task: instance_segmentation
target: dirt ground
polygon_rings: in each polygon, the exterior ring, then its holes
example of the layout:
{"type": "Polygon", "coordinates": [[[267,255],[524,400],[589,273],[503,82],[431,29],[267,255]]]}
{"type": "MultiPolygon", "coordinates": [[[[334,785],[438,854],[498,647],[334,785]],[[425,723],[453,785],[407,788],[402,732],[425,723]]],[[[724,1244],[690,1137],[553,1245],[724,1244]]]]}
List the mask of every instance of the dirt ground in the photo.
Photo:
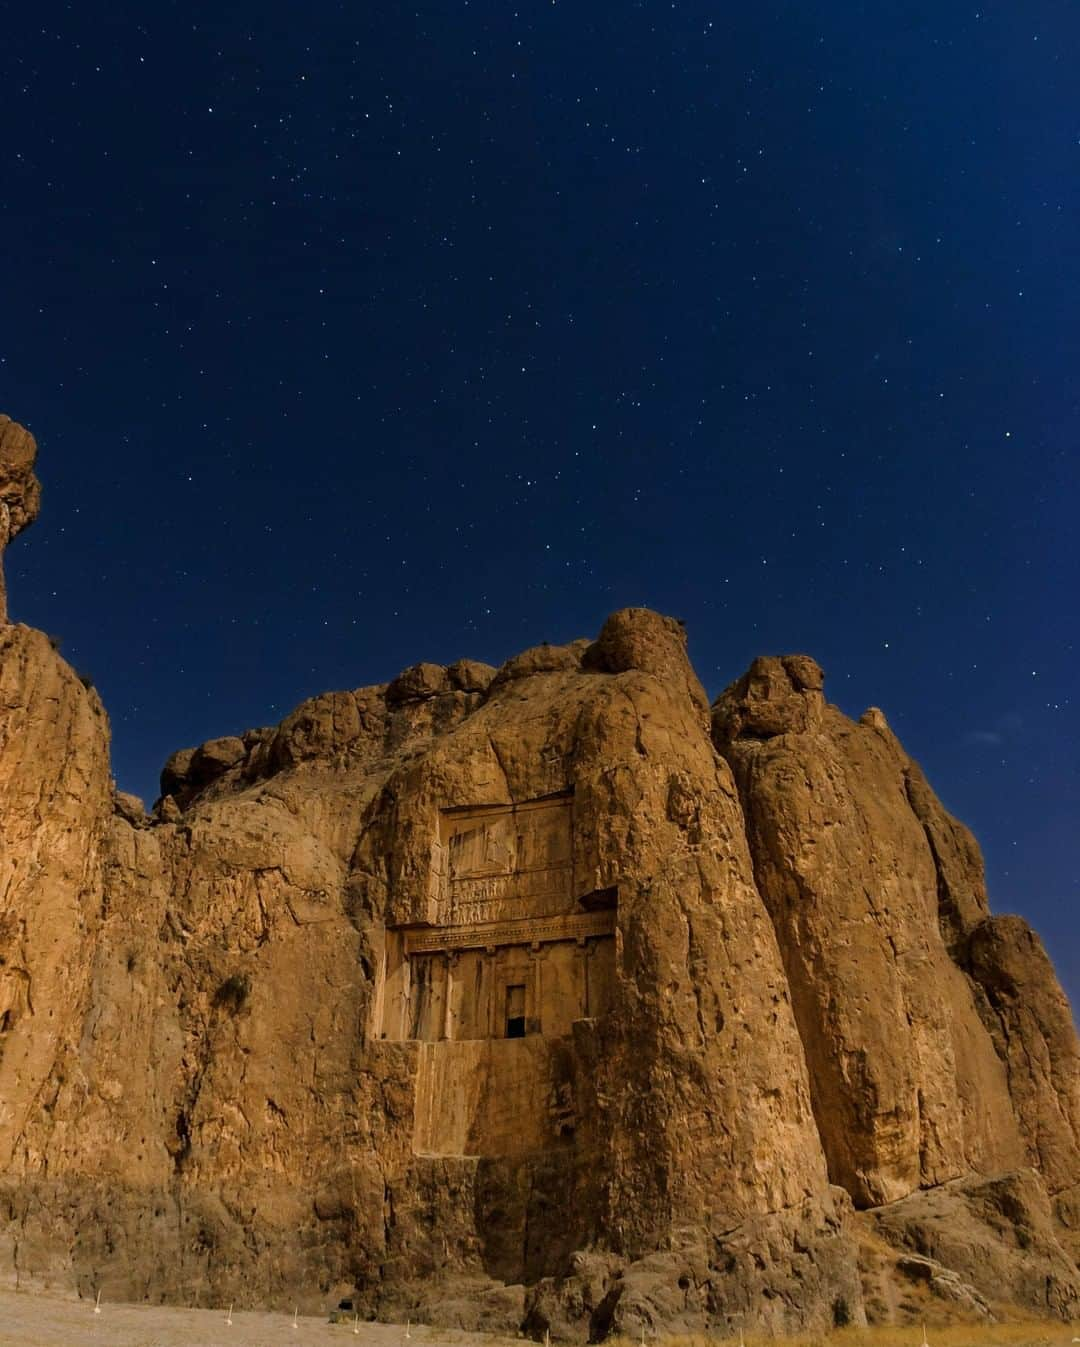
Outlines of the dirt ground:
{"type": "Polygon", "coordinates": [[[319,1347],[357,1343],[367,1347],[495,1347],[522,1346],[515,1340],[416,1326],[406,1327],[371,1323],[329,1324],[325,1318],[299,1316],[295,1329],[292,1314],[233,1311],[229,1325],[225,1311],[184,1309],[145,1305],[102,1304],[97,1315],[91,1303],[34,1293],[0,1291],[0,1347],[81,1347],[95,1343],[103,1347],[280,1347],[319,1347]]]}
{"type": "MultiPolygon", "coordinates": [[[[295,1327],[292,1314],[233,1310],[230,1323],[225,1311],[104,1303],[95,1315],[93,1303],[34,1292],[0,1291],[0,1347],[83,1347],[92,1343],[105,1347],[325,1347],[355,1343],[368,1347],[523,1347],[518,1339],[436,1328],[360,1322],[330,1324],[326,1319],[300,1315],[295,1327]]],[[[1069,1347],[1080,1342],[1080,1325],[1043,1323],[952,1326],[929,1329],[929,1347],[1069,1347]]],[[[787,1339],[746,1338],[746,1347],[922,1347],[922,1329],[908,1328],[846,1329],[834,1334],[787,1339]]],[[[650,1338],[646,1347],[736,1347],[717,1338],[664,1338],[650,1338]]],[[[617,1340],[611,1347],[639,1347],[637,1341],[617,1340]]]]}

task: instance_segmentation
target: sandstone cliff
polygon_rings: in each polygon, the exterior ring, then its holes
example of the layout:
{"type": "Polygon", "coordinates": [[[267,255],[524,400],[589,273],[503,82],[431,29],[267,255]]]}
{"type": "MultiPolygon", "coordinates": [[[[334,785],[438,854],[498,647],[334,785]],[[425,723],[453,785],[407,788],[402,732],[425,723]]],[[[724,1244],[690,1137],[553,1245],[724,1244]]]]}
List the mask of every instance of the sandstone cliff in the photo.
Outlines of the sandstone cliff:
{"type": "MultiPolygon", "coordinates": [[[[611,616],[596,641],[526,651],[496,670],[472,661],[415,665],[387,684],[312,698],[277,726],[227,736],[172,755],[153,814],[111,786],[103,708],[36,631],[0,627],[0,1276],[121,1296],[319,1306],[345,1297],[365,1312],[593,1339],[641,1326],[797,1328],[906,1312],[889,1287],[918,1285],[978,1313],[1003,1300],[1066,1316],[1080,1309],[1074,1238],[1079,1219],[1080,1059],[1070,1013],[1038,941],[1017,919],[989,916],[976,844],[944,811],[876,711],[854,724],[824,702],[821,671],[806,657],[760,660],[709,709],[677,623],[641,609],[611,616]]],[[[2,426],[28,500],[34,447],[2,426]]]]}
{"type": "Polygon", "coordinates": [[[36,447],[33,437],[22,427],[4,415],[0,415],[0,623],[7,623],[8,616],[3,566],[4,549],[12,538],[35,520],[40,508],[40,484],[33,471],[36,447]]]}

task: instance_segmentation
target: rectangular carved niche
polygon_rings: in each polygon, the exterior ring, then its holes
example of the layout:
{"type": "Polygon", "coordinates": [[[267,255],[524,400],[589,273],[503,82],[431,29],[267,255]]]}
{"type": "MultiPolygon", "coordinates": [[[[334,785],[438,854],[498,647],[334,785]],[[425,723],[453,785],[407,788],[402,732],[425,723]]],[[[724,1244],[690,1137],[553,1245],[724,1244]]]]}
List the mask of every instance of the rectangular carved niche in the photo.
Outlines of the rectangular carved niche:
{"type": "Polygon", "coordinates": [[[574,900],[571,796],[562,795],[511,806],[477,806],[441,810],[434,852],[434,923],[388,929],[376,1015],[383,1038],[418,1040],[414,1149],[421,1154],[508,1156],[571,1143],[575,1132],[573,1022],[602,1015],[610,1008],[615,982],[616,899],[614,890],[579,904],[574,900]]]}
{"type": "Polygon", "coordinates": [[[437,951],[411,956],[416,1012],[413,1021],[419,1041],[415,1085],[413,1150],[419,1155],[520,1156],[574,1144],[578,1121],[576,1057],[571,1029],[576,1019],[603,1014],[610,1006],[614,976],[614,937],[609,933],[542,944],[437,951]]]}
{"type": "Polygon", "coordinates": [[[383,1036],[432,1042],[540,1035],[555,1037],[568,1034],[574,1020],[603,1014],[609,1007],[614,976],[614,909],[534,921],[467,927],[421,928],[387,932],[387,971],[383,997],[383,1036]],[[512,1035],[507,1032],[507,1019],[523,1021],[512,1035]],[[519,1010],[507,1012],[508,997],[519,1010]]]}
{"type": "Polygon", "coordinates": [[[567,911],[573,906],[572,797],[568,794],[515,805],[468,807],[442,810],[439,819],[438,837],[433,856],[437,925],[453,925],[512,920],[567,911]]]}

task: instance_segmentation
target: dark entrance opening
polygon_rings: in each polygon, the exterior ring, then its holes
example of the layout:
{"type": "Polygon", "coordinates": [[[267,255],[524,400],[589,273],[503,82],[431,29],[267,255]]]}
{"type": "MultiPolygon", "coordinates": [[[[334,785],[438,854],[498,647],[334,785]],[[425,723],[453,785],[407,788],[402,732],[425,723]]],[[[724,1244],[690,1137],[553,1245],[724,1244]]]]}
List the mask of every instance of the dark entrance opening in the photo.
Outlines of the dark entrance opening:
{"type": "Polygon", "coordinates": [[[510,1038],[521,1038],[526,1036],[525,1003],[525,985],[509,985],[506,990],[506,1030],[505,1037],[510,1038]]]}

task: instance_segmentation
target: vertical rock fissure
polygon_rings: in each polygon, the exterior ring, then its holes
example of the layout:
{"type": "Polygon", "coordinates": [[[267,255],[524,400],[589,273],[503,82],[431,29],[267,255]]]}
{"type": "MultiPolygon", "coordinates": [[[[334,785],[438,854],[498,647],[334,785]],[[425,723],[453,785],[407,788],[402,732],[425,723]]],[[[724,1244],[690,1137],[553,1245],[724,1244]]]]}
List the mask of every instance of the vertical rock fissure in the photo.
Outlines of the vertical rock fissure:
{"type": "Polygon", "coordinates": [[[905,768],[903,775],[904,795],[912,814],[922,831],[934,866],[936,881],[938,923],[942,938],[951,957],[961,966],[957,956],[966,933],[962,916],[952,896],[941,855],[934,834],[927,821],[920,813],[913,798],[912,776],[910,768],[905,768]]]}

